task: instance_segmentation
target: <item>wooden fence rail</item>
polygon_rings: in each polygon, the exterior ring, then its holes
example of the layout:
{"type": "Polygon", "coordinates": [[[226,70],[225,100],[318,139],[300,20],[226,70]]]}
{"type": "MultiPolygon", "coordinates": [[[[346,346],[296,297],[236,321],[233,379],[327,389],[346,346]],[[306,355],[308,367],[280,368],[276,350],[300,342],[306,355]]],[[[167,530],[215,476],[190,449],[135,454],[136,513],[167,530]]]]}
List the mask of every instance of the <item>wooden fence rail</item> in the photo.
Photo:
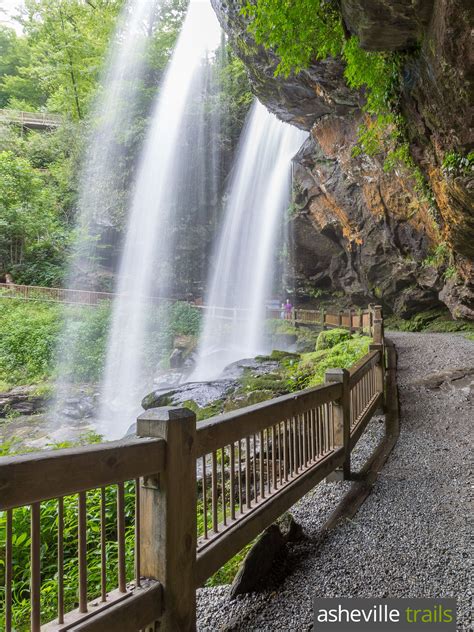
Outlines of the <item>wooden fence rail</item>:
{"type": "MultiPolygon", "coordinates": [[[[95,307],[106,301],[112,301],[119,295],[109,292],[101,292],[85,290],[22,285],[10,283],[0,283],[0,299],[12,299],[32,301],[38,301],[95,307]]],[[[358,332],[370,333],[373,322],[374,312],[372,307],[366,310],[342,310],[336,314],[323,310],[313,310],[294,308],[286,319],[295,326],[319,327],[325,329],[340,327],[346,328],[353,332],[358,332]]],[[[202,305],[190,303],[203,313],[210,314],[216,321],[229,322],[246,321],[250,316],[251,309],[202,305]]],[[[154,304],[176,303],[178,299],[159,297],[144,297],[140,300],[154,304]]],[[[282,309],[266,307],[264,314],[264,319],[281,319],[282,309]]]]}
{"type": "Polygon", "coordinates": [[[194,413],[186,409],[164,407],[150,410],[138,417],[137,437],[101,445],[0,459],[0,509],[5,517],[4,567],[5,571],[5,603],[3,629],[7,632],[14,631],[14,526],[16,507],[30,506],[31,565],[30,574],[31,630],[131,631],[154,630],[156,621],[165,632],[196,630],[195,589],[324,478],[351,479],[351,452],[378,408],[392,403],[385,399],[385,349],[381,308],[375,307],[362,315],[329,315],[328,323],[353,329],[369,327],[373,340],[369,353],[350,369],[327,370],[325,384],[218,416],[197,425],[194,413]],[[57,620],[41,625],[42,506],[45,502],[57,504],[57,620]],[[70,613],[65,606],[68,578],[65,574],[65,501],[75,494],[78,579],[77,598],[78,608],[70,613]],[[133,581],[126,572],[126,494],[133,496],[133,581]],[[114,590],[107,573],[107,523],[114,519],[113,537],[117,552],[114,590]],[[97,551],[90,551],[88,516],[92,503],[96,503],[100,534],[97,551]],[[88,585],[88,562],[93,552],[100,560],[100,586],[88,585]],[[106,495],[113,486],[116,509],[112,517],[106,503],[106,495]]]}
{"type": "Polygon", "coordinates": [[[64,118],[59,115],[46,112],[31,112],[9,109],[0,109],[0,123],[16,124],[28,129],[52,129],[58,127],[64,118]]]}

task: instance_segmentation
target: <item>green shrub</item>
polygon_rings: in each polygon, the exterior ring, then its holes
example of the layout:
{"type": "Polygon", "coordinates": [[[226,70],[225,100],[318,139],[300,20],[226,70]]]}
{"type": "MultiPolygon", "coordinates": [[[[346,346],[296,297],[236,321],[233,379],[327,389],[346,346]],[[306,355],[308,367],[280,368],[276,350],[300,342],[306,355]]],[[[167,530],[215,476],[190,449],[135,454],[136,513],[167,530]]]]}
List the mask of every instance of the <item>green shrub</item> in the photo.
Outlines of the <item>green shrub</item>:
{"type": "Polygon", "coordinates": [[[331,368],[349,368],[368,352],[372,339],[365,336],[356,335],[348,339],[344,340],[328,349],[324,349],[309,353],[302,354],[301,360],[298,364],[288,368],[288,389],[292,391],[296,391],[324,383],[325,372],[331,368]]]}
{"type": "Polygon", "coordinates": [[[316,351],[327,349],[331,348],[343,341],[347,340],[351,338],[350,332],[344,329],[331,329],[333,330],[321,331],[318,336],[316,346],[316,351]]]}
{"type": "MultiPolygon", "coordinates": [[[[20,631],[29,630],[30,604],[30,507],[23,507],[14,510],[13,529],[13,609],[14,629],[20,631]]],[[[41,504],[41,618],[43,623],[54,620],[57,610],[57,544],[58,500],[49,500],[41,504]]],[[[72,610],[77,606],[78,587],[77,540],[77,495],[64,498],[64,551],[65,607],[67,611],[72,610]]],[[[101,575],[100,552],[100,489],[87,492],[88,524],[88,600],[93,599],[100,595],[100,579],[101,575]]],[[[118,553],[117,549],[116,512],[117,504],[115,487],[106,487],[106,559],[107,591],[111,590],[117,586],[117,565],[118,553]]],[[[134,535],[133,521],[135,497],[133,483],[126,483],[125,503],[126,545],[126,572],[127,580],[132,580],[134,573],[133,563],[134,535]]],[[[0,556],[4,560],[4,551],[6,520],[6,512],[0,512],[0,556]]],[[[0,587],[5,585],[4,566],[0,564],[0,587]]],[[[5,589],[0,591],[0,611],[4,611],[5,589]]]]}
{"type": "Polygon", "coordinates": [[[61,313],[60,306],[43,303],[31,303],[10,299],[2,299],[0,303],[0,381],[13,385],[40,382],[48,378],[52,374],[54,350],[61,327],[61,313]]]}
{"type": "MultiPolygon", "coordinates": [[[[68,306],[43,302],[29,302],[13,299],[1,299],[0,304],[0,383],[3,391],[12,385],[41,383],[55,377],[56,357],[74,357],[73,367],[65,363],[61,367],[62,373],[69,370],[70,374],[64,376],[82,382],[95,382],[100,379],[105,357],[111,313],[111,304],[106,300],[96,307],[68,306]],[[68,324],[66,332],[64,326],[66,315],[68,324]]],[[[197,308],[187,303],[176,303],[158,308],[151,308],[148,317],[148,335],[144,342],[145,363],[154,371],[158,360],[169,355],[176,335],[198,336],[202,316],[197,308]]]]}

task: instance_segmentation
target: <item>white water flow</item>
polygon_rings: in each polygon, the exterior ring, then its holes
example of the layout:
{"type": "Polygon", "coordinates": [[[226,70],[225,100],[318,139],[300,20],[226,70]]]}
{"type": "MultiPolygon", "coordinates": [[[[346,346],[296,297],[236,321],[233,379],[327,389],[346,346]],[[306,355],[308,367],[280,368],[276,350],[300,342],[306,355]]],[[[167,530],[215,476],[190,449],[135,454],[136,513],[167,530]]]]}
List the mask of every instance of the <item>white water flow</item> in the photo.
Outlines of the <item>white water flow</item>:
{"type": "MultiPolygon", "coordinates": [[[[92,112],[91,126],[81,172],[77,213],[77,233],[65,285],[69,288],[101,290],[99,283],[101,266],[99,260],[104,250],[101,245],[104,234],[108,231],[115,208],[117,185],[123,173],[118,167],[123,159],[124,148],[122,142],[124,130],[134,123],[139,107],[146,65],[144,57],[148,42],[147,31],[151,23],[159,19],[159,0],[129,0],[125,4],[120,17],[106,67],[100,82],[101,88],[92,112]]],[[[70,398],[74,396],[74,384],[76,380],[78,360],[83,342],[77,334],[78,315],[76,311],[66,310],[64,328],[62,334],[63,343],[57,351],[56,363],[58,372],[57,391],[51,410],[51,417],[61,419],[70,398]]]]}
{"type": "Polygon", "coordinates": [[[263,351],[263,341],[266,300],[270,298],[272,287],[272,269],[278,253],[278,228],[290,200],[292,159],[306,138],[307,134],[290,125],[281,122],[256,100],[252,108],[242,135],[235,169],[228,193],[224,224],[217,246],[214,269],[211,275],[206,304],[211,307],[206,313],[198,354],[198,361],[192,380],[207,380],[216,378],[227,364],[245,357],[252,357],[263,351]]]}
{"type": "MultiPolygon", "coordinates": [[[[194,150],[200,132],[195,123],[201,119],[195,108],[204,107],[201,97],[208,82],[205,59],[220,43],[220,27],[208,0],[191,0],[183,26],[159,92],[146,142],[142,154],[129,214],[126,238],[120,265],[117,288],[118,296],[114,303],[112,323],[109,338],[102,394],[103,405],[99,416],[102,424],[100,431],[110,438],[120,436],[134,420],[136,413],[140,411],[140,400],[150,389],[153,377],[145,366],[152,351],[159,358],[159,350],[150,348],[156,341],[149,341],[148,330],[150,303],[146,298],[152,296],[168,296],[172,289],[170,285],[170,270],[174,266],[175,248],[179,234],[177,213],[187,211],[178,208],[188,175],[192,170],[192,161],[206,162],[206,156],[195,156],[194,150]]],[[[161,329],[166,329],[165,314],[161,329]]]]}

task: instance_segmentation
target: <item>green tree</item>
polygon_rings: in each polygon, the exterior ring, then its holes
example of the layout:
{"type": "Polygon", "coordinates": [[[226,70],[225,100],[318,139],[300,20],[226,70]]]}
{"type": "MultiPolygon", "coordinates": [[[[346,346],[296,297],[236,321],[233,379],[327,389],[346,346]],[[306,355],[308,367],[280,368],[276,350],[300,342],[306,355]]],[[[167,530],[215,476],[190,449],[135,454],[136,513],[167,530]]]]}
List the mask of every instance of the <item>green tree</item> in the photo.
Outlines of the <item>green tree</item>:
{"type": "Polygon", "coordinates": [[[11,27],[0,26],[0,109],[6,107],[29,110],[34,110],[43,106],[46,100],[46,96],[39,87],[38,83],[26,75],[25,70],[31,63],[28,43],[26,37],[19,37],[11,27]]]}
{"type": "MultiPolygon", "coordinates": [[[[4,273],[9,272],[14,275],[15,280],[28,281],[28,277],[35,268],[44,262],[43,281],[55,279],[44,279],[51,275],[61,276],[66,235],[64,228],[58,220],[56,210],[55,200],[50,189],[44,186],[43,178],[38,174],[27,159],[15,156],[11,151],[2,151],[0,155],[0,269],[4,273]]],[[[41,281],[41,275],[36,274],[37,282],[41,281]]]]}
{"type": "Polygon", "coordinates": [[[89,103],[96,87],[98,78],[110,39],[115,27],[117,16],[122,6],[123,0],[26,0],[22,22],[28,41],[31,53],[30,65],[27,70],[29,76],[37,81],[48,96],[46,104],[48,110],[64,113],[76,119],[84,118],[89,103]]]}

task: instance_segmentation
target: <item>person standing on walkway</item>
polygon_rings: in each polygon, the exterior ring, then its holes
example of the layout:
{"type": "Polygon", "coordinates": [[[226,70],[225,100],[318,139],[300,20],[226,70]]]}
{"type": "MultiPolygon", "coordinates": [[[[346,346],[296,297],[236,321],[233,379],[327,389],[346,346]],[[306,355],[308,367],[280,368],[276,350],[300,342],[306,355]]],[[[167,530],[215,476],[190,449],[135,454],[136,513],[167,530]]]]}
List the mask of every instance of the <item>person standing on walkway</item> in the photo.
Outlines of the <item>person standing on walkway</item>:
{"type": "Polygon", "coordinates": [[[287,299],[284,308],[285,306],[285,317],[287,320],[291,320],[293,307],[289,299],[287,299]]]}

